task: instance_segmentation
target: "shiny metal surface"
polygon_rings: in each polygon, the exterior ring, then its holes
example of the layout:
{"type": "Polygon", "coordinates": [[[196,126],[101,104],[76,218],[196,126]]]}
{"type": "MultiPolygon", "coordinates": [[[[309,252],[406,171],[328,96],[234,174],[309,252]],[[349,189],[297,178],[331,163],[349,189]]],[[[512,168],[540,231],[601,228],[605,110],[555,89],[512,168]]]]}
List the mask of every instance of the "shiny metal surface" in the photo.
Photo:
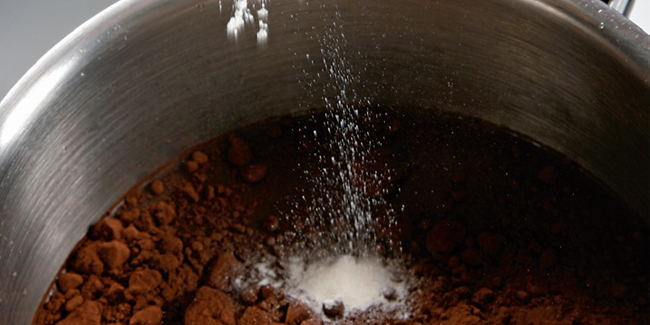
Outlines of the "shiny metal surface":
{"type": "Polygon", "coordinates": [[[320,40],[343,31],[347,45],[339,49],[353,75],[362,81],[351,84],[356,96],[373,105],[412,106],[476,116],[511,129],[568,155],[609,185],[648,221],[649,175],[650,37],[604,3],[588,0],[443,0],[426,2],[413,0],[342,1],[275,0],[268,3],[270,32],[267,46],[258,48],[252,27],[237,44],[228,41],[225,28],[231,13],[230,2],[182,0],[122,0],[75,31],[38,62],[0,104],[0,324],[28,324],[48,286],[70,251],[90,226],[136,182],[167,161],[195,145],[230,130],[267,117],[325,106],[320,94],[330,80],[324,72],[320,40]]]}
{"type": "Polygon", "coordinates": [[[629,16],[629,12],[630,8],[634,5],[632,0],[612,0],[608,2],[608,3],[611,7],[622,14],[626,16],[629,16]]]}

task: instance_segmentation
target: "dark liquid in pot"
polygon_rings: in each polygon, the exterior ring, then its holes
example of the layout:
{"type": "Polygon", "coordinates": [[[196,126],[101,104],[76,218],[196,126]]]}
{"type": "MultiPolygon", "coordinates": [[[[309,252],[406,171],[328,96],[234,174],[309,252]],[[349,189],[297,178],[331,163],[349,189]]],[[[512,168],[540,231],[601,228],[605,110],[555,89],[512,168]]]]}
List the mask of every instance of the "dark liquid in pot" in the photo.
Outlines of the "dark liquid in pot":
{"type": "MultiPolygon", "coordinates": [[[[323,115],[288,117],[249,126],[199,146],[142,186],[131,189],[115,212],[94,226],[71,254],[35,318],[35,324],[304,324],[337,321],[346,324],[599,324],[648,324],[649,226],[571,161],[477,120],[413,110],[383,110],[361,111],[358,122],[366,141],[375,143],[363,164],[354,164],[356,178],[350,182],[361,194],[382,202],[371,206],[377,221],[372,233],[377,235],[365,252],[402,261],[409,278],[409,294],[399,312],[371,308],[363,312],[350,311],[344,315],[333,306],[312,311],[279,287],[235,284],[261,260],[270,260],[281,278],[285,272],[279,262],[301,252],[331,251],[338,237],[349,228],[308,223],[310,199],[322,192],[301,190],[314,185],[306,175],[322,175],[333,147],[323,145],[328,133],[323,128],[323,115]]],[[[355,254],[342,248],[337,252],[355,254]]]]}

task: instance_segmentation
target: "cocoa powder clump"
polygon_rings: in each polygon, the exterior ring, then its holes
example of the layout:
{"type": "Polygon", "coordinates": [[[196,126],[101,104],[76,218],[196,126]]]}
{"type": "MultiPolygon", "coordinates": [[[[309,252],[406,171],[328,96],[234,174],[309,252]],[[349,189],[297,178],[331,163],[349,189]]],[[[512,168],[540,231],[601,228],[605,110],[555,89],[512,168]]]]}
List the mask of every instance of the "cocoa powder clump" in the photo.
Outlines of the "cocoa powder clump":
{"type": "Polygon", "coordinates": [[[159,195],[163,193],[164,191],[164,185],[162,181],[160,180],[155,180],[151,183],[150,188],[152,193],[156,195],[159,195]]]}
{"type": "Polygon", "coordinates": [[[97,252],[99,256],[106,266],[111,270],[120,271],[123,265],[130,257],[130,251],[129,247],[125,244],[118,241],[114,240],[109,242],[100,244],[97,252]]]}
{"type": "Polygon", "coordinates": [[[248,145],[240,138],[233,134],[229,135],[230,146],[228,150],[228,159],[231,164],[238,166],[242,166],[247,164],[251,161],[252,157],[252,153],[248,145]]]}
{"type": "Polygon", "coordinates": [[[103,239],[105,241],[109,241],[116,240],[120,239],[123,226],[120,220],[116,218],[107,218],[102,220],[95,225],[93,234],[95,238],[99,239],[103,239]]]}
{"type": "Polygon", "coordinates": [[[303,302],[299,300],[293,300],[288,306],[286,314],[285,323],[288,325],[297,325],[313,316],[313,311],[303,302]]]}
{"type": "Polygon", "coordinates": [[[61,274],[57,280],[58,287],[61,292],[66,292],[71,289],[78,288],[84,281],[82,276],[73,272],[67,272],[62,274],[61,274]]]}
{"type": "Polygon", "coordinates": [[[185,312],[183,324],[186,325],[236,325],[234,304],[229,296],[222,291],[205,286],[199,288],[192,302],[185,312]]]}
{"type": "Polygon", "coordinates": [[[153,305],[154,306],[149,306],[142,309],[133,314],[129,321],[129,325],[160,325],[163,317],[163,313],[160,307],[153,305]]]}
{"type": "Polygon", "coordinates": [[[244,268],[244,265],[236,259],[232,252],[228,251],[224,251],[219,254],[217,259],[210,269],[209,275],[206,283],[212,287],[228,292],[230,291],[232,282],[238,274],[239,275],[244,268]]]}
{"type": "Polygon", "coordinates": [[[87,301],[75,309],[64,319],[56,323],[56,325],[101,325],[102,313],[102,306],[100,303],[93,301],[87,301]]]}

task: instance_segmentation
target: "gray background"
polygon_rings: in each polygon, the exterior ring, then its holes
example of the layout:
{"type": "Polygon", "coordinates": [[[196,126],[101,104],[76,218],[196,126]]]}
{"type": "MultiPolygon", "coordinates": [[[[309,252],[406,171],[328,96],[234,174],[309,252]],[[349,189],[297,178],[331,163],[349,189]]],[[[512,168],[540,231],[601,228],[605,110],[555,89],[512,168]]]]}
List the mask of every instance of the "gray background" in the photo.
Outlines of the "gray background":
{"type": "Polygon", "coordinates": [[[51,48],[68,34],[84,22],[118,0],[0,0],[0,99],[2,99],[11,88],[27,71],[42,56],[51,48]]]}
{"type": "MultiPolygon", "coordinates": [[[[0,0],[0,100],[4,97],[11,88],[27,71],[42,56],[59,41],[85,21],[117,1],[113,0],[0,0]]],[[[646,32],[650,32],[650,0],[636,0],[630,18],[643,28],[646,32]]],[[[225,8],[229,1],[225,0],[225,8]]]]}

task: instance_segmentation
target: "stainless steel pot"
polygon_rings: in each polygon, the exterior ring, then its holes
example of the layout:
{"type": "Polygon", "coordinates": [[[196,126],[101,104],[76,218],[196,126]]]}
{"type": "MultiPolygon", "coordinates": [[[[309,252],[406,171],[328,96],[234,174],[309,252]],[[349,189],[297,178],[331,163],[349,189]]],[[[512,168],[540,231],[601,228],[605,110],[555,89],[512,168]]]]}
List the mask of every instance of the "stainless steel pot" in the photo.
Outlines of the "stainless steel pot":
{"type": "Polygon", "coordinates": [[[192,146],[240,126],[269,117],[323,106],[322,90],[337,92],[326,84],[347,79],[349,98],[375,105],[411,106],[427,109],[458,112],[499,124],[567,155],[604,181],[647,221],[649,216],[649,167],[650,37],[620,14],[595,0],[373,0],[275,0],[267,2],[269,33],[267,45],[256,44],[257,24],[247,26],[236,43],[227,39],[226,25],[232,14],[231,1],[161,0],[123,0],[83,25],[54,48],[29,71],[0,104],[0,324],[28,324],[48,285],[79,238],[127,189],[156,168],[192,146]],[[344,63],[350,70],[342,75],[328,74],[323,63],[344,63]],[[329,45],[338,40],[339,52],[329,45]]]}

